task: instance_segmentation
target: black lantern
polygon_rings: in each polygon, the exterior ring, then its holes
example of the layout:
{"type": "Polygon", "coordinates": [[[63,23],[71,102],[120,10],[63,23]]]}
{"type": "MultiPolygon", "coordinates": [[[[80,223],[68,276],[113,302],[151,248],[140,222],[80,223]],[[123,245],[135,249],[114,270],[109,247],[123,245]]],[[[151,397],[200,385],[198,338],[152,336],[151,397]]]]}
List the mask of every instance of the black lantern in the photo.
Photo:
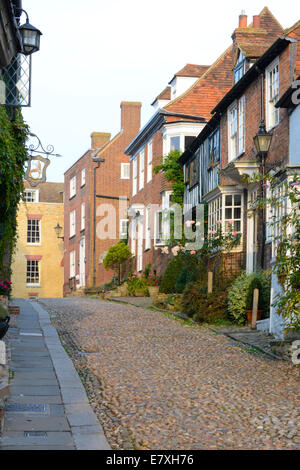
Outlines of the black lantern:
{"type": "Polygon", "coordinates": [[[30,55],[34,53],[35,52],[39,51],[40,47],[40,38],[42,34],[41,31],[36,28],[29,23],[29,18],[27,12],[23,10],[26,15],[26,22],[25,24],[20,26],[19,30],[21,34],[23,47],[23,54],[26,55],[30,55]]]}
{"type": "Polygon", "coordinates": [[[59,223],[57,223],[57,225],[54,229],[56,233],[58,239],[63,239],[65,238],[60,236],[62,232],[63,228],[61,227],[59,223]]]}
{"type": "Polygon", "coordinates": [[[261,155],[266,156],[269,151],[271,144],[273,134],[267,132],[265,126],[264,120],[262,120],[260,124],[259,129],[257,134],[254,138],[254,141],[257,153],[261,155]]]}

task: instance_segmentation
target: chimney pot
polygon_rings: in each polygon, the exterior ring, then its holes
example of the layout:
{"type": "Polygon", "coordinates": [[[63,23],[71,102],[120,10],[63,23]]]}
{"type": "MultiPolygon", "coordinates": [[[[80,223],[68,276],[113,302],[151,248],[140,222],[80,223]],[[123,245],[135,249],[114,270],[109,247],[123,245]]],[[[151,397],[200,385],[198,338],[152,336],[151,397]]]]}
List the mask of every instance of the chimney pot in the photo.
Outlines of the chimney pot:
{"type": "Polygon", "coordinates": [[[247,23],[247,15],[243,13],[239,16],[239,28],[247,28],[248,24],[247,23]]]}
{"type": "Polygon", "coordinates": [[[255,15],[254,17],[253,15],[253,28],[260,28],[260,17],[259,15],[255,15]]]}

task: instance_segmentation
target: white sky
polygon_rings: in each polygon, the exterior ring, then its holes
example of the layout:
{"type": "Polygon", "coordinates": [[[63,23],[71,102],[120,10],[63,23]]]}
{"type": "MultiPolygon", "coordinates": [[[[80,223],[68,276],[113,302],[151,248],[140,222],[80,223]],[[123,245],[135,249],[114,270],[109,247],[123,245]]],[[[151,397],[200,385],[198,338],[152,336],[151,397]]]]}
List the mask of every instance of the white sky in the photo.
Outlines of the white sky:
{"type": "Polygon", "coordinates": [[[37,0],[23,0],[23,8],[28,11],[31,24],[43,31],[41,50],[33,56],[32,108],[24,109],[24,116],[33,133],[37,134],[44,145],[53,144],[57,153],[64,155],[62,159],[53,158],[48,171],[48,181],[63,181],[63,174],[90,146],[90,135],[92,131],[109,132],[114,136],[120,129],[120,101],[141,101],[143,105],[142,112],[142,126],[148,121],[153,113],[152,102],[168,83],[175,73],[187,63],[210,65],[231,43],[231,35],[238,24],[238,17],[242,10],[246,11],[250,24],[253,15],[258,14],[267,5],[285,29],[300,19],[299,2],[294,0],[274,0],[270,1],[250,0],[205,1],[195,0],[52,0],[48,2],[37,0]]]}

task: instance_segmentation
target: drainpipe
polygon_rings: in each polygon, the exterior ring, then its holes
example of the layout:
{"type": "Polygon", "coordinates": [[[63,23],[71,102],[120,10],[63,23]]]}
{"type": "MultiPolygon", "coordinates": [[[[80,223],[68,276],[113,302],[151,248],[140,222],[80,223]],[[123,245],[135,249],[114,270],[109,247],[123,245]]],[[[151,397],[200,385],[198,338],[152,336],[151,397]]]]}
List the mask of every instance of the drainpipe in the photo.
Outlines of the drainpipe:
{"type": "Polygon", "coordinates": [[[94,167],[94,192],[93,196],[94,196],[93,218],[93,287],[97,286],[96,285],[96,171],[100,166],[100,164],[105,162],[105,160],[99,157],[97,157],[98,154],[101,149],[98,149],[92,157],[93,162],[97,163],[97,166],[94,167]]]}

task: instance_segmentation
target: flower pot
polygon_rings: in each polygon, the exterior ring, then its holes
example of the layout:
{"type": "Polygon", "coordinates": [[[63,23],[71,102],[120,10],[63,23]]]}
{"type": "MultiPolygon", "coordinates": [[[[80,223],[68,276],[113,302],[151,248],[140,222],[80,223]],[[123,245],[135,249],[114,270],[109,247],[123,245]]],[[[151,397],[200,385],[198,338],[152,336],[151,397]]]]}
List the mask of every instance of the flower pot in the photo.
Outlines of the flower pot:
{"type": "Polygon", "coordinates": [[[135,297],[144,297],[146,296],[145,291],[146,290],[136,290],[135,293],[135,297]]]}
{"type": "Polygon", "coordinates": [[[149,288],[148,286],[149,293],[151,298],[156,298],[159,293],[159,287],[157,286],[150,286],[149,288]]]}
{"type": "MultiPolygon", "coordinates": [[[[252,310],[247,310],[246,313],[247,315],[248,325],[252,325],[252,310]]],[[[257,321],[260,321],[262,319],[263,311],[264,310],[258,310],[257,313],[257,321]]]]}
{"type": "Polygon", "coordinates": [[[9,326],[10,317],[8,315],[5,319],[1,320],[0,321],[0,340],[5,336],[8,330],[9,326]]]}

